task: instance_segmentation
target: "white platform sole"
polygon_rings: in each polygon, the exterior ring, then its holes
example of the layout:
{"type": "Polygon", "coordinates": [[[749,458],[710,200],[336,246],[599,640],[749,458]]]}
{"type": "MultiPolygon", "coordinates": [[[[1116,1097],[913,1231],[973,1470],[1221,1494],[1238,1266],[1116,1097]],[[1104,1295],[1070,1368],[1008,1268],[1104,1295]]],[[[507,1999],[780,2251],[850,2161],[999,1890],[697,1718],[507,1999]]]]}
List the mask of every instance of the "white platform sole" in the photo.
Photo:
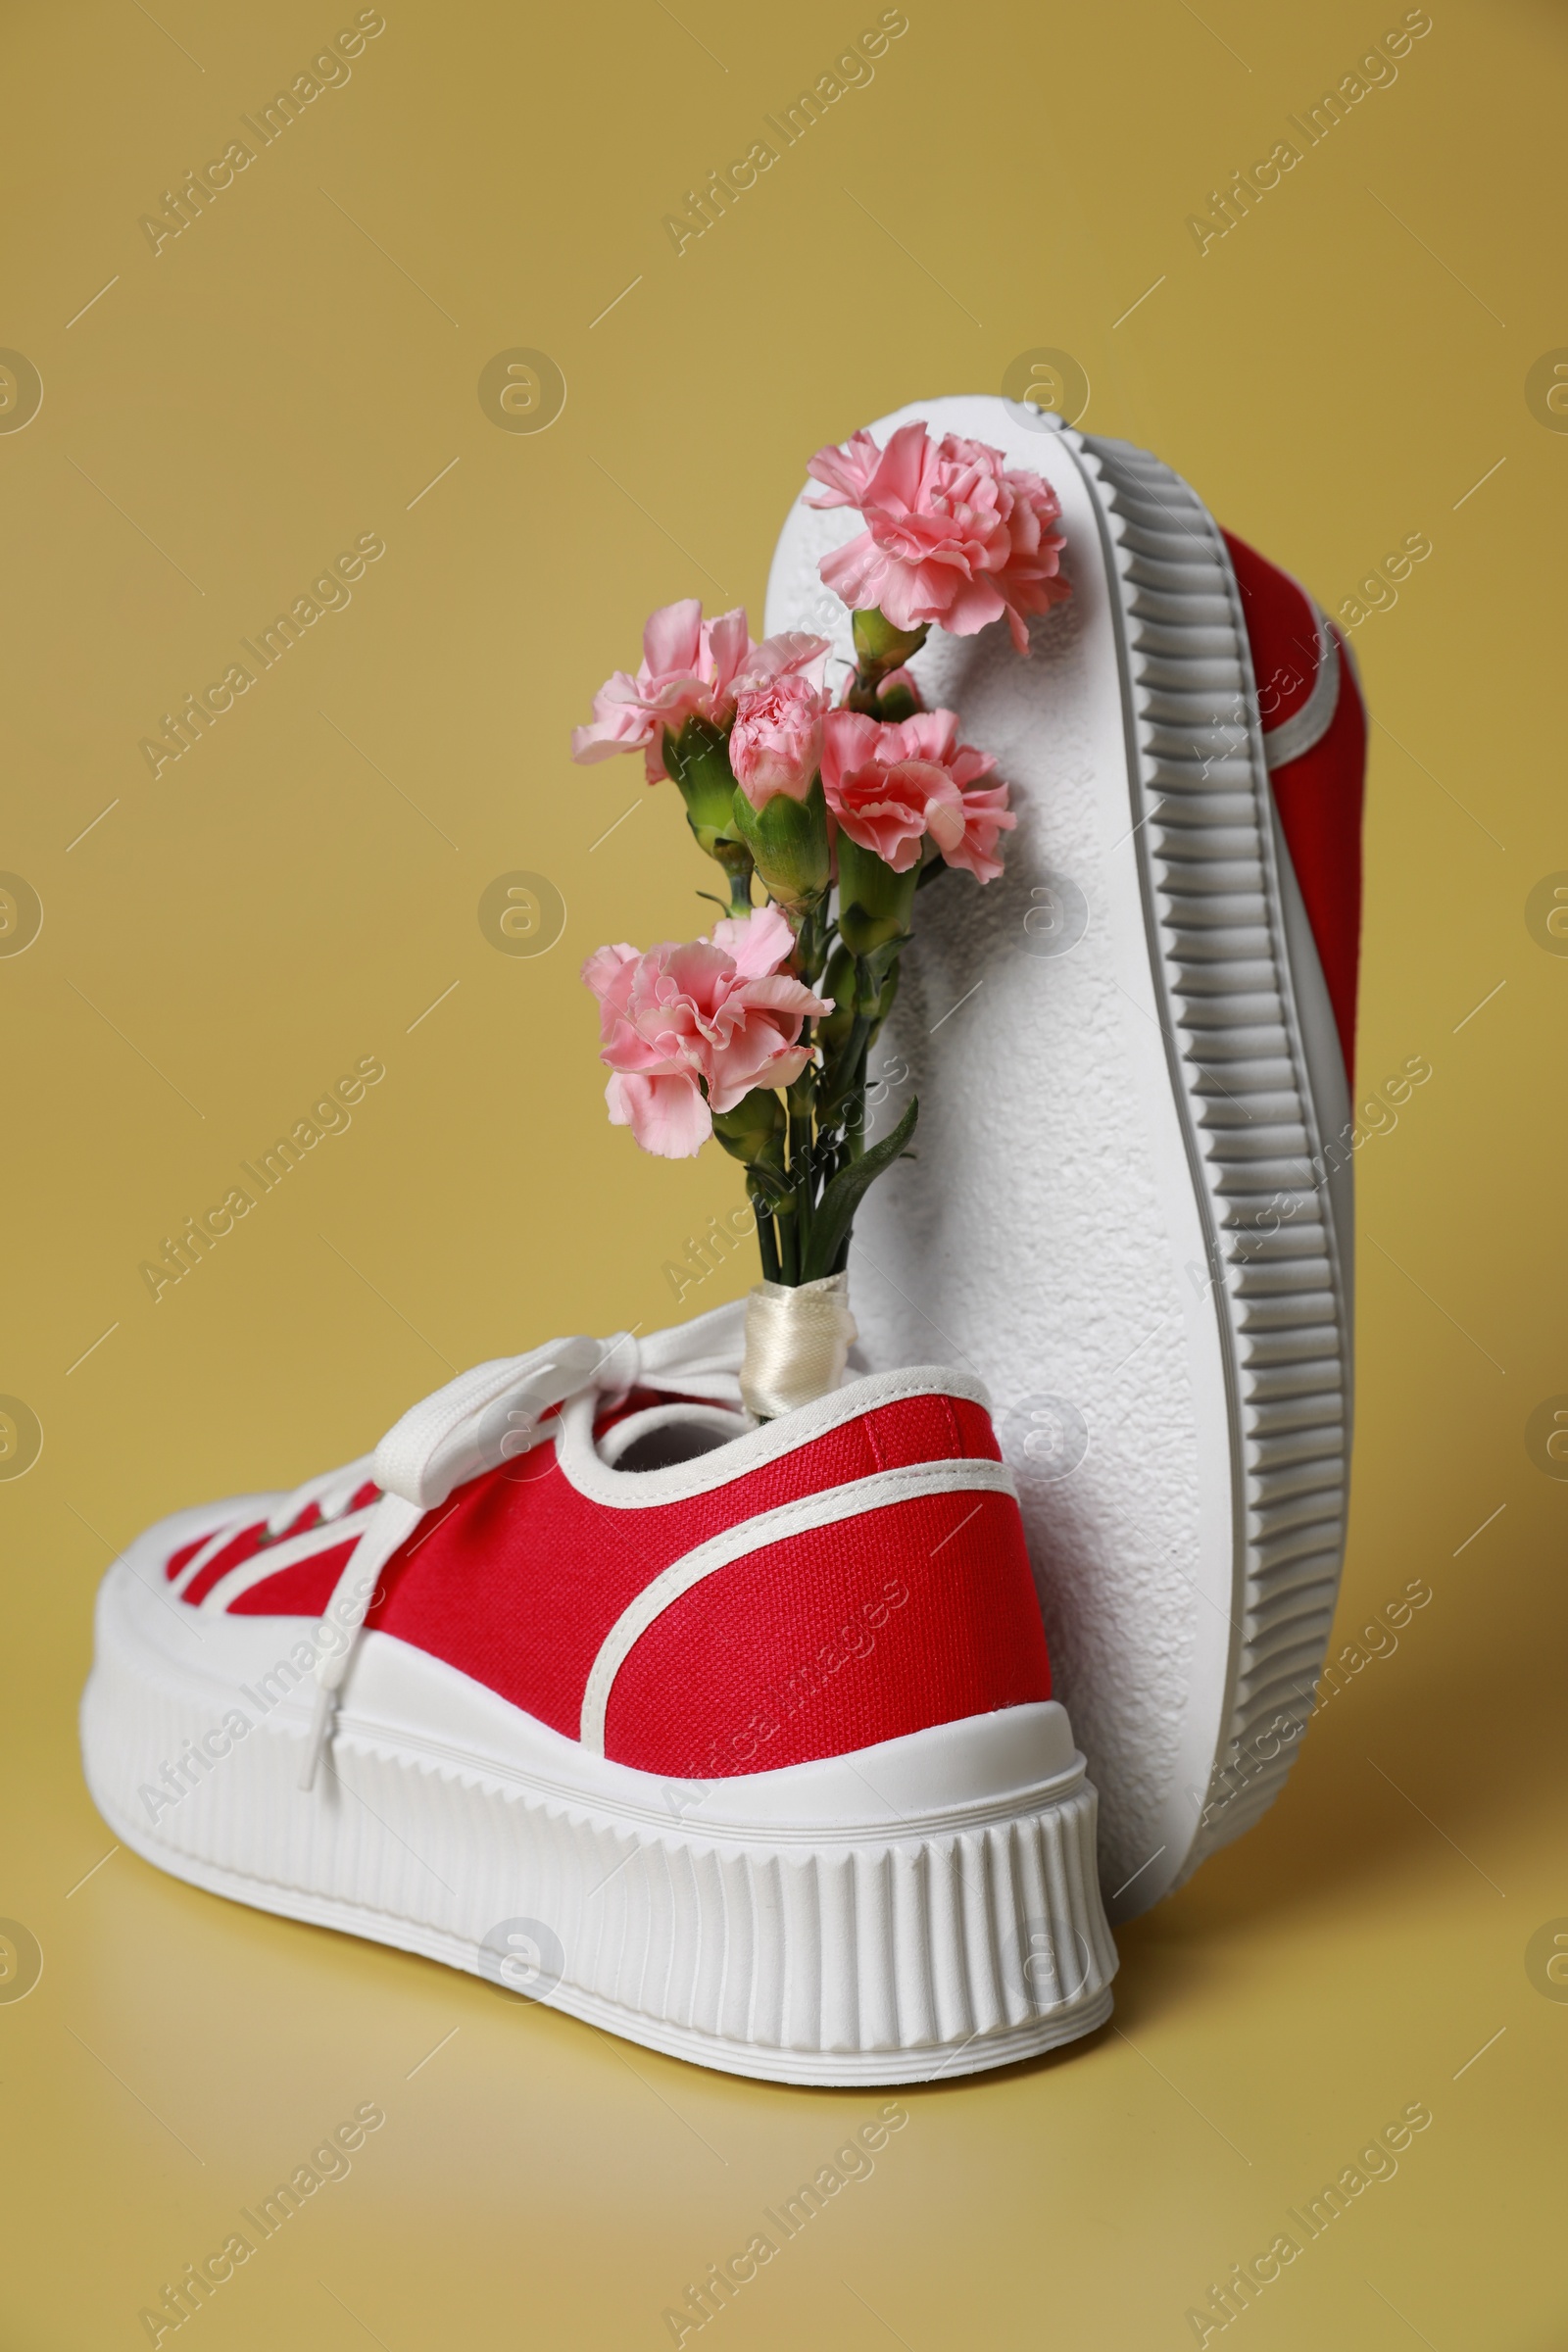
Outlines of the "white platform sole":
{"type": "Polygon", "coordinates": [[[312,1620],[202,1616],[199,1642],[158,1587],[158,1562],[181,1540],[178,1520],[152,1531],[105,1578],[81,1727],[88,1788],[122,1841],[161,1868],[228,1898],[417,1952],[489,1979],[650,2047],[729,2072],[801,2084],[899,2083],[978,2071],[1025,2058],[1094,2030],[1109,2015],[1115,1957],[1095,1876],[1095,1794],[1058,1704],[1024,1706],[787,1771],[677,1785],[596,1758],[442,1663],[384,1635],[365,1638],[346,1686],[329,1773],[310,1795],[297,1787],[308,1720],[309,1676],[290,1652],[313,1633],[312,1620]]]}
{"type": "MultiPolygon", "coordinates": [[[[878,1133],[919,1093],[918,1152],[874,1187],[858,1217],[851,1285],[868,1366],[940,1358],[974,1369],[987,1384],[1019,1491],[1057,1681],[1101,1795],[1102,1875],[1113,1918],[1145,1909],[1259,1815],[1282,1786],[1308,1717],[1337,1595],[1347,1503],[1350,1371],[1348,1168],[1326,1179],[1322,1147],[1349,1118],[1345,1080],[1316,952],[1273,814],[1246,630],[1228,554],[1202,503],[1168,467],[1129,446],[1052,429],[1008,402],[979,396],[915,403],[873,427],[879,441],[911,417],[996,445],[1059,491],[1074,596],[1035,626],[1031,660],[1018,660],[1002,625],[966,640],[936,633],[913,665],[929,700],[957,710],[965,736],[996,755],[1020,817],[1003,880],[981,892],[958,876],[922,895],[900,1001],[873,1064],[886,1087],[878,1133]]],[[[818,628],[848,657],[848,618],[816,575],[821,555],[858,532],[859,517],[795,507],[781,537],[769,584],[766,629],[818,628]]]]}

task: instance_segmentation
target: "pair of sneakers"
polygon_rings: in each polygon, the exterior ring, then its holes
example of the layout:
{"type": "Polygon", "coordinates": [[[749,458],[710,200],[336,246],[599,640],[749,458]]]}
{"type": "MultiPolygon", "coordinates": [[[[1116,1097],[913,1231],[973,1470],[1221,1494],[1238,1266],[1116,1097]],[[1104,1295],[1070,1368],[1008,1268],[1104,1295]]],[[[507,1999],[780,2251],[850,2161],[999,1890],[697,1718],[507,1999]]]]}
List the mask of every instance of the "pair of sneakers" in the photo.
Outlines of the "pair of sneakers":
{"type": "MultiPolygon", "coordinates": [[[[1004,881],[982,894],[934,894],[875,1075],[888,1102],[918,1087],[921,1148],[868,1196],[851,1261],[859,1365],[832,1395],[759,1428],[741,1408],[739,1303],[654,1335],[571,1338],[469,1372],[410,1411],[371,1454],[301,1488],[176,1513],[136,1541],[105,1577],[81,1726],[88,1785],[114,1834],[159,1867],[230,1898],[440,1958],[660,2050],[751,2076],[804,2083],[896,2083],[997,2067],[1089,2033],[1110,2014],[1114,1918],[1146,1909],[1258,1815],[1279,1788],[1312,1706],[1344,1544],[1350,1394],[1350,1100],[1364,718],[1346,646],[1295,583],[1218,528],[1193,491],[1154,459],[996,399],[922,403],[873,427],[877,440],[913,418],[998,446],[1058,491],[1075,576],[1020,663],[1000,634],[933,639],[914,665],[924,690],[997,752],[1020,817],[1004,881]]],[[[796,504],[771,577],[765,627],[840,628],[817,566],[855,518],[796,504]]]]}

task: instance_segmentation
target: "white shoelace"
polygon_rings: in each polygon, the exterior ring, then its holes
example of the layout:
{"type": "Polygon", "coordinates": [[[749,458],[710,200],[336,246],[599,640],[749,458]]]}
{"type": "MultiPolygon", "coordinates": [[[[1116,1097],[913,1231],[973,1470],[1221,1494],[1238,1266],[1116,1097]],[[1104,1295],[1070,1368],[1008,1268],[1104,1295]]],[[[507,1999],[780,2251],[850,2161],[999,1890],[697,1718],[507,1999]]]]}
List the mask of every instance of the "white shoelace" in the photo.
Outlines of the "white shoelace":
{"type": "Polygon", "coordinates": [[[368,1483],[373,1483],[374,1454],[366,1454],[332,1471],[319,1474],[302,1483],[274,1508],[266,1521],[265,1544],[278,1541],[313,1504],[318,1505],[320,1524],[330,1523],[347,1514],[355,1494],[368,1483]]]}
{"type": "Polygon", "coordinates": [[[427,1512],[440,1506],[458,1487],[539,1444],[541,1419],[551,1409],[590,1390],[611,1399],[641,1386],[737,1407],[741,1404],[739,1375],[744,1346],[744,1300],[643,1338],[624,1332],[605,1341],[585,1336],[568,1337],[517,1357],[488,1361],[462,1375],[404,1414],[371,1455],[309,1482],[278,1505],[268,1524],[276,1533],[315,1500],[324,1518],[342,1515],[357,1489],[370,1478],[381,1493],[322,1614],[322,1632],[333,1629],[337,1642],[318,1660],[316,1704],[300,1787],[310,1789],[330,1738],[336,1702],[381,1572],[427,1512]]]}
{"type": "MultiPolygon", "coordinates": [[[[355,1494],[373,1477],[374,1456],[368,1454],[332,1471],[310,1478],[281,1498],[261,1524],[262,1531],[256,1548],[260,1552],[293,1531],[298,1536],[311,1535],[316,1529],[299,1529],[295,1524],[315,1503],[318,1510],[318,1525],[325,1526],[348,1514],[355,1494]]],[[[251,1509],[243,1509],[215,1524],[181,1567],[186,1591],[237,1537],[258,1525],[251,1509]]]]}

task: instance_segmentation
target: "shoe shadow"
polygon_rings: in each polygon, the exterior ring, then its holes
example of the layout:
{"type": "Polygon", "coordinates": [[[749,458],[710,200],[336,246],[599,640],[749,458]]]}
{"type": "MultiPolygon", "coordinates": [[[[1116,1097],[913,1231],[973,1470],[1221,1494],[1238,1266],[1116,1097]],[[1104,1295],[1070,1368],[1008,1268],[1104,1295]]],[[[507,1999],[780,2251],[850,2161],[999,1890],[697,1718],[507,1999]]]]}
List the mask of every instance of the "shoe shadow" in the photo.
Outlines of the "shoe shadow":
{"type": "MultiPolygon", "coordinates": [[[[1500,1907],[1507,1890],[1506,1865],[1498,1859],[1519,1819],[1519,1791],[1560,1784],[1560,1679],[1547,1639],[1522,1657],[1516,1608],[1488,1624],[1482,1616],[1430,1654],[1374,1661],[1318,1709],[1280,1799],[1254,1827],[1210,1858],[1175,1895],[1114,1931],[1122,1964],[1116,1981],[1117,2020],[1131,2033],[1184,2005],[1225,1967],[1236,1934],[1250,1924],[1384,1906],[1435,1867],[1451,1873],[1454,1894],[1500,1907]]],[[[1542,1619],[1563,1613],[1562,1599],[1542,1590],[1542,1619]]],[[[1330,1654],[1338,1654],[1351,1621],[1343,1611],[1330,1654]]]]}

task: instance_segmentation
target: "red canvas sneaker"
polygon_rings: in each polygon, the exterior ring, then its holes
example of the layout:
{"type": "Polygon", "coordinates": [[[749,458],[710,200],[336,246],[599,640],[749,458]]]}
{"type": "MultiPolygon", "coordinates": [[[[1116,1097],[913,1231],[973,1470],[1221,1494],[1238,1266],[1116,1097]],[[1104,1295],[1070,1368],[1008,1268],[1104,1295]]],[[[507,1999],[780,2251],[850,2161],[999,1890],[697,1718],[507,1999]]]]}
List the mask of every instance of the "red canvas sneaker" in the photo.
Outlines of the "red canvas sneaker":
{"type": "MultiPolygon", "coordinates": [[[[1145,1909],[1257,1817],[1281,1787],[1310,1715],[1338,1590],[1348,1487],[1353,1157],[1431,1072],[1417,1056],[1351,1106],[1365,719],[1347,648],[1297,584],[1221,529],[1195,491],[1155,458],[996,397],[916,402],[869,428],[879,446],[909,421],[987,444],[1056,490],[1070,596],[1032,623],[1026,660],[1001,628],[931,638],[909,665],[928,707],[956,710],[965,737],[994,751],[1017,816],[1003,877],[981,893],[931,890],[871,1069],[882,1134],[917,1093],[920,1150],[878,1180],[858,1212],[849,1277],[867,1365],[908,1362],[934,1350],[977,1368],[995,1401],[1004,1455],[1015,1469],[1057,1681],[1100,1793],[1103,1886],[1114,1917],[1145,1909]]],[[[771,569],[765,628],[817,630],[850,660],[849,615],[820,580],[820,562],[862,527],[855,511],[813,507],[808,483],[787,520],[771,569]]]]}
{"type": "Polygon", "coordinates": [[[483,1975],[653,2047],[735,2072],[805,2083],[896,2082],[994,2067],[1087,2033],[1108,2016],[1114,1957],[1095,1879],[1095,1797],[1051,1679],[1016,1497],[976,1381],[932,1368],[873,1374],[760,1428],[739,1409],[742,1305],[647,1339],[572,1340],[466,1374],[406,1415],[373,1454],[297,1491],[179,1513],[141,1536],[104,1580],[81,1729],[89,1788],[116,1836],[159,1867],[236,1900],[411,1949],[483,1975]]]}

